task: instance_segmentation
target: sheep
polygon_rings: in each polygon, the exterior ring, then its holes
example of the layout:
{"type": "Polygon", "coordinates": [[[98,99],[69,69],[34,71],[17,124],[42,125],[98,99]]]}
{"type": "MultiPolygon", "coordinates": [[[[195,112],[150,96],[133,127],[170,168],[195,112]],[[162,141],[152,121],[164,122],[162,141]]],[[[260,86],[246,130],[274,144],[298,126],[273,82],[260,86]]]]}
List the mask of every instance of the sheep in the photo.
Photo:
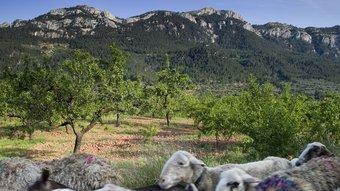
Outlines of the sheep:
{"type": "MultiPolygon", "coordinates": [[[[172,187],[168,189],[166,189],[168,191],[197,191],[197,189],[195,185],[194,184],[190,184],[187,186],[177,185],[172,187]]],[[[163,191],[164,189],[163,189],[158,185],[153,185],[145,187],[141,188],[137,188],[133,190],[137,191],[163,191]]]]}
{"type": "Polygon", "coordinates": [[[273,191],[273,190],[300,191],[325,191],[340,190],[340,157],[320,157],[311,159],[310,161],[298,167],[279,171],[274,173],[268,177],[261,181],[247,173],[241,169],[235,168],[226,171],[221,174],[221,178],[216,188],[216,191],[227,191],[232,190],[237,191],[264,191],[268,190],[273,191]]]}
{"type": "Polygon", "coordinates": [[[56,189],[63,188],[67,188],[66,186],[61,184],[54,181],[48,180],[50,175],[50,173],[48,169],[43,169],[42,172],[41,178],[28,188],[28,191],[50,191],[56,189]]]}
{"type": "MultiPolygon", "coordinates": [[[[110,184],[106,184],[104,187],[93,191],[132,191],[132,190],[121,187],[116,185],[110,184]]],[[[67,189],[56,189],[54,190],[51,191],[73,191],[75,190],[67,189]]]]}
{"type": "Polygon", "coordinates": [[[96,190],[97,191],[133,191],[129,189],[127,189],[116,185],[110,184],[105,185],[103,188],[96,190]]]}
{"type": "Polygon", "coordinates": [[[293,158],[290,162],[293,167],[298,166],[296,164],[299,159],[300,158],[293,158]]]}
{"type": "Polygon", "coordinates": [[[158,183],[161,188],[166,189],[181,183],[190,184],[196,185],[198,190],[214,190],[217,184],[219,179],[219,175],[224,171],[232,168],[237,167],[242,169],[254,176],[259,177],[265,177],[278,170],[289,168],[293,167],[292,166],[289,160],[277,157],[268,157],[262,161],[255,162],[243,164],[231,164],[221,165],[216,167],[210,168],[205,165],[201,160],[199,160],[191,154],[185,151],[176,151],[165,164],[162,170],[158,183]]]}
{"type": "MultiPolygon", "coordinates": [[[[102,188],[94,191],[162,191],[164,190],[157,185],[154,185],[141,188],[132,189],[132,190],[124,188],[111,184],[107,184],[102,188]]],[[[191,185],[186,188],[182,186],[176,186],[166,190],[169,191],[198,191],[194,189],[191,185]]],[[[75,190],[67,189],[56,189],[54,190],[51,191],[73,191],[75,190]]]]}
{"type": "Polygon", "coordinates": [[[220,176],[220,180],[216,187],[215,191],[249,191],[254,190],[255,186],[261,181],[259,179],[252,176],[247,173],[243,170],[238,168],[232,168],[232,169],[222,172],[220,176]]]}
{"type": "Polygon", "coordinates": [[[85,191],[90,190],[98,189],[109,183],[117,183],[118,178],[114,169],[105,159],[100,158],[93,155],[83,154],[73,154],[73,155],[63,158],[59,160],[54,160],[47,163],[47,167],[52,170],[51,172],[50,179],[60,183],[72,189],[85,191]]]}
{"type": "Polygon", "coordinates": [[[319,142],[312,142],[314,143],[309,143],[306,147],[301,153],[298,158],[298,161],[295,162],[296,166],[299,166],[307,162],[313,158],[319,157],[322,156],[334,156],[334,154],[329,151],[326,147],[326,146],[319,142]]]}
{"type": "Polygon", "coordinates": [[[41,170],[36,164],[31,161],[32,160],[16,157],[12,157],[14,158],[5,158],[1,160],[0,161],[0,190],[5,190],[18,191],[27,190],[30,184],[34,183],[34,182],[40,178],[41,170]]]}

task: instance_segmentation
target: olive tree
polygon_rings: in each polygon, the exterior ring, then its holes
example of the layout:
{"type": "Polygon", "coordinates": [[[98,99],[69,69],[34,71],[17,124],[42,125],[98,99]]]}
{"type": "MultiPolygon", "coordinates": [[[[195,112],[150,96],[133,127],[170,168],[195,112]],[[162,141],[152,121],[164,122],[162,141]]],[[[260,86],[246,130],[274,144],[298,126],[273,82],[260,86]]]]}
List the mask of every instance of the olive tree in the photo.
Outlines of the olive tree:
{"type": "Polygon", "coordinates": [[[123,70],[117,69],[117,64],[121,64],[121,60],[125,60],[125,58],[120,50],[112,46],[111,46],[113,63],[105,62],[104,63],[85,52],[79,50],[75,52],[73,58],[65,61],[60,65],[53,89],[55,98],[57,105],[58,115],[62,120],[64,125],[70,125],[75,135],[75,143],[73,152],[78,153],[80,150],[81,142],[85,133],[89,132],[97,124],[101,122],[101,117],[108,112],[115,111],[117,108],[117,103],[121,102],[120,94],[121,94],[123,84],[121,80],[123,70]],[[87,121],[86,125],[83,124],[87,121]]]}
{"type": "Polygon", "coordinates": [[[52,86],[51,86],[54,76],[49,67],[43,62],[38,62],[26,56],[23,60],[22,64],[15,68],[8,68],[2,73],[0,85],[2,91],[0,94],[0,102],[2,114],[8,117],[12,117],[17,118],[21,125],[14,127],[12,131],[18,131],[28,135],[31,139],[33,132],[37,129],[48,129],[53,120],[54,113],[53,106],[52,86]]]}
{"type": "Polygon", "coordinates": [[[165,113],[166,123],[168,127],[170,124],[170,120],[171,116],[176,108],[179,100],[184,93],[184,91],[190,87],[190,80],[188,76],[180,73],[179,71],[170,67],[170,62],[167,56],[166,63],[166,67],[160,71],[156,75],[156,83],[153,88],[154,95],[159,99],[154,100],[160,102],[161,110],[165,113]]]}

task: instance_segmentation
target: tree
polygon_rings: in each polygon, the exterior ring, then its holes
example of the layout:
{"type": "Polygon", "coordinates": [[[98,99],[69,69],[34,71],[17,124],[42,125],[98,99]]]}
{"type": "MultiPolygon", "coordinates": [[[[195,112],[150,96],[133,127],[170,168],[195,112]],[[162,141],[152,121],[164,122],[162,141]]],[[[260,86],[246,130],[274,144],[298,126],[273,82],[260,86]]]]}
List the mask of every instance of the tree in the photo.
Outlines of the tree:
{"type": "Polygon", "coordinates": [[[107,70],[104,72],[109,72],[107,75],[106,85],[107,87],[107,94],[113,99],[109,101],[112,103],[112,110],[116,115],[116,120],[115,125],[118,127],[120,124],[120,115],[124,113],[134,113],[137,109],[135,106],[140,96],[142,89],[142,84],[140,79],[133,81],[125,79],[126,67],[126,54],[122,51],[115,45],[110,45],[111,56],[109,61],[101,61],[101,65],[107,70]]]}
{"type": "Polygon", "coordinates": [[[22,64],[16,68],[8,68],[3,72],[1,84],[2,93],[0,93],[0,100],[2,113],[7,116],[16,118],[20,121],[20,125],[14,128],[14,131],[19,131],[29,135],[30,139],[36,129],[48,129],[53,120],[53,101],[51,91],[51,83],[54,77],[53,73],[46,63],[40,63],[27,56],[24,59],[22,64]]]}
{"type": "Polygon", "coordinates": [[[124,81],[124,76],[126,68],[126,55],[114,45],[110,46],[111,55],[110,59],[108,62],[104,63],[105,68],[111,73],[115,75],[108,75],[107,86],[109,86],[108,93],[113,99],[113,103],[112,108],[113,110],[116,114],[116,126],[120,126],[119,118],[121,113],[123,112],[125,104],[124,102],[126,97],[128,93],[127,88],[128,82],[124,81]]]}
{"type": "Polygon", "coordinates": [[[120,64],[121,60],[125,60],[124,56],[116,48],[112,53],[112,59],[117,61],[104,64],[89,54],[79,50],[75,51],[73,58],[62,63],[58,71],[53,90],[58,107],[57,106],[58,113],[62,120],[64,125],[70,125],[76,137],[73,153],[76,153],[80,151],[81,142],[84,134],[90,131],[97,123],[101,122],[101,117],[107,113],[114,110],[115,105],[120,98],[118,89],[122,86],[115,86],[116,84],[120,85],[121,80],[117,80],[123,75],[121,70],[116,68],[115,64],[120,64]],[[83,125],[84,121],[88,124],[83,125]]]}
{"type": "Polygon", "coordinates": [[[162,70],[156,73],[156,83],[154,86],[154,92],[157,97],[158,97],[161,104],[162,110],[165,113],[166,123],[168,127],[170,124],[170,118],[173,113],[175,109],[179,99],[184,92],[184,90],[188,89],[190,86],[190,80],[188,76],[180,73],[175,69],[170,68],[170,62],[168,57],[166,57],[166,67],[162,70]]]}

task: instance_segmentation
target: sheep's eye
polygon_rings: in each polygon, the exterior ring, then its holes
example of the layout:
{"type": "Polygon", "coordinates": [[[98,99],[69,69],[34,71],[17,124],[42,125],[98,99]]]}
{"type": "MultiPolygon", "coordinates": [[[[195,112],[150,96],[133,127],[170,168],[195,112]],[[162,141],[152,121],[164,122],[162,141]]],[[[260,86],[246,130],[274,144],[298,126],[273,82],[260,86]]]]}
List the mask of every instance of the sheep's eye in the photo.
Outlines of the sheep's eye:
{"type": "Polygon", "coordinates": [[[178,162],[178,164],[182,166],[183,165],[185,164],[182,162],[178,162]]]}
{"type": "Polygon", "coordinates": [[[237,182],[228,182],[227,185],[229,187],[231,187],[231,189],[236,188],[238,187],[239,183],[237,182]]]}

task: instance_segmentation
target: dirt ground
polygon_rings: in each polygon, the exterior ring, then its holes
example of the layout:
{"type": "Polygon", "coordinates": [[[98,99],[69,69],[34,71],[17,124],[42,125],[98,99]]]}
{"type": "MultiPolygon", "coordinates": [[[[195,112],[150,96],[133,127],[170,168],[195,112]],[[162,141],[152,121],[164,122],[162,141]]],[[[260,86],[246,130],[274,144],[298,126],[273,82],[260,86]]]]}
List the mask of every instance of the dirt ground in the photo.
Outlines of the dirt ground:
{"type": "MultiPolygon", "coordinates": [[[[98,125],[84,136],[81,152],[88,153],[103,157],[112,161],[125,161],[143,159],[154,156],[158,156],[169,155],[175,151],[180,149],[196,153],[199,156],[205,156],[209,150],[209,155],[217,156],[223,154],[224,148],[228,145],[232,144],[233,140],[220,142],[219,149],[215,149],[216,145],[214,138],[209,136],[202,136],[199,138],[197,128],[193,125],[193,121],[189,119],[179,118],[174,119],[170,127],[164,126],[164,119],[143,117],[130,117],[123,119],[120,127],[116,127],[114,122],[107,118],[103,125],[98,125]],[[156,136],[152,137],[150,141],[146,141],[142,131],[151,127],[152,126],[157,127],[157,132],[156,136]]],[[[62,157],[72,153],[75,136],[70,128],[67,133],[65,128],[61,128],[50,132],[42,132],[38,131],[34,133],[34,139],[43,140],[24,149],[20,150],[20,155],[36,160],[50,160],[62,157]]],[[[9,151],[16,149],[16,144],[7,145],[9,151]]]]}

